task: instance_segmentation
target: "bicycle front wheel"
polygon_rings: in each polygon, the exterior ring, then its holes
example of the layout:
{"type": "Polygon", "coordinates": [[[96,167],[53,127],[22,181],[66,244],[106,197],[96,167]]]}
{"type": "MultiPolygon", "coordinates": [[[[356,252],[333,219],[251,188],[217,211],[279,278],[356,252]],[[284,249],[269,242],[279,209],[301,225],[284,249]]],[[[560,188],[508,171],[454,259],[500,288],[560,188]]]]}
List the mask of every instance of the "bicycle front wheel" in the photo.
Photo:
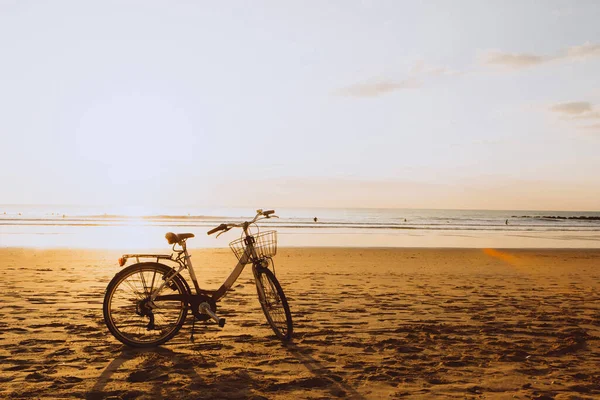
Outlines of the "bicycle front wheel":
{"type": "Polygon", "coordinates": [[[167,276],[172,273],[172,269],[163,264],[153,263],[142,263],[129,266],[115,276],[109,284],[105,296],[103,308],[105,322],[110,332],[121,342],[132,347],[150,347],[162,344],[172,338],[181,328],[187,315],[188,309],[187,304],[183,300],[187,293],[186,283],[177,276],[159,291],[158,295],[166,300],[151,301],[150,296],[164,283],[167,276]]]}
{"type": "Polygon", "coordinates": [[[256,268],[255,273],[256,285],[260,304],[268,322],[277,337],[282,340],[287,341],[291,339],[293,331],[293,324],[291,314],[287,300],[282,288],[272,271],[266,268],[256,268]]]}

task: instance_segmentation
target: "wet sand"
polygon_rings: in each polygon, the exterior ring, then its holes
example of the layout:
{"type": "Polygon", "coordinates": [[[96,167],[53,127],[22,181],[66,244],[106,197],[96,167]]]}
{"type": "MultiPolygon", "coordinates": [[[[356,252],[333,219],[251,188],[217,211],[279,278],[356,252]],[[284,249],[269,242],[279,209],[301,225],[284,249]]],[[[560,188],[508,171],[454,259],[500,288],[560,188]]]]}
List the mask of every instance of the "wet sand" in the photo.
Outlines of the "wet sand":
{"type": "MultiPolygon", "coordinates": [[[[196,324],[195,342],[190,341],[192,316],[176,337],[158,349],[130,350],[111,336],[104,324],[101,311],[104,289],[118,270],[117,252],[0,248],[0,398],[149,398],[323,399],[335,397],[363,399],[408,398],[482,398],[591,399],[600,397],[600,250],[383,249],[329,248],[281,249],[275,260],[277,275],[288,295],[295,323],[294,343],[282,346],[267,325],[258,303],[250,269],[246,269],[228,296],[219,305],[219,314],[228,319],[224,330],[213,324],[196,324]]],[[[224,280],[236,261],[229,249],[191,251],[200,281],[214,289],[224,280]]]]}

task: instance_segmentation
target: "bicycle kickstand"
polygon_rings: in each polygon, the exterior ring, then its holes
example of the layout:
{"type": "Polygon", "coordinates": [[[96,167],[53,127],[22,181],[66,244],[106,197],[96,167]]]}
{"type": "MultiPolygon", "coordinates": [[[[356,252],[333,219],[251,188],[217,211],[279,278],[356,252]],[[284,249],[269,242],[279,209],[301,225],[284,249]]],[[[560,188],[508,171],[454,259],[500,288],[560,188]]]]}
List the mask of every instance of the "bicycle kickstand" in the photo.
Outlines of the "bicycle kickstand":
{"type": "Polygon", "coordinates": [[[193,320],[192,327],[191,337],[190,339],[193,344],[194,342],[194,336],[195,320],[195,316],[193,320]]]}

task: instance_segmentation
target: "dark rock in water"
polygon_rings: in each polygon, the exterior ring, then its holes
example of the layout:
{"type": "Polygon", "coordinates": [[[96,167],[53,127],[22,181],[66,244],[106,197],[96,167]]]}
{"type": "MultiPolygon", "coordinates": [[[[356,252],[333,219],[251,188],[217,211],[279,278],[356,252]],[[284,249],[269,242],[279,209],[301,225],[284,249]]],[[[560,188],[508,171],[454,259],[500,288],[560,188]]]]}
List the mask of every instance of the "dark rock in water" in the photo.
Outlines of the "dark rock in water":
{"type": "Polygon", "coordinates": [[[521,216],[513,216],[510,218],[519,218],[542,219],[565,220],[577,220],[596,221],[600,221],[600,216],[571,216],[567,217],[563,216],[532,216],[525,215],[521,216]]]}

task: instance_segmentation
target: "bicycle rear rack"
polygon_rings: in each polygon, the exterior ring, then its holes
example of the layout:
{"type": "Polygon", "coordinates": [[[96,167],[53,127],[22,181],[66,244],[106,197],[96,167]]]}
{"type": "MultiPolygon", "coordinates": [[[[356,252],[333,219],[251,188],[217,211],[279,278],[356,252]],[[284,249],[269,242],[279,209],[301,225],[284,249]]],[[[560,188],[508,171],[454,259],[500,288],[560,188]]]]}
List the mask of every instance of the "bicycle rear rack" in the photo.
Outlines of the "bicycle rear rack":
{"type": "Polygon", "coordinates": [[[120,266],[124,266],[128,259],[133,258],[135,258],[137,263],[141,262],[140,261],[140,258],[155,258],[157,263],[160,259],[172,260],[170,261],[175,261],[172,257],[172,255],[160,254],[124,254],[118,261],[120,266]]]}

